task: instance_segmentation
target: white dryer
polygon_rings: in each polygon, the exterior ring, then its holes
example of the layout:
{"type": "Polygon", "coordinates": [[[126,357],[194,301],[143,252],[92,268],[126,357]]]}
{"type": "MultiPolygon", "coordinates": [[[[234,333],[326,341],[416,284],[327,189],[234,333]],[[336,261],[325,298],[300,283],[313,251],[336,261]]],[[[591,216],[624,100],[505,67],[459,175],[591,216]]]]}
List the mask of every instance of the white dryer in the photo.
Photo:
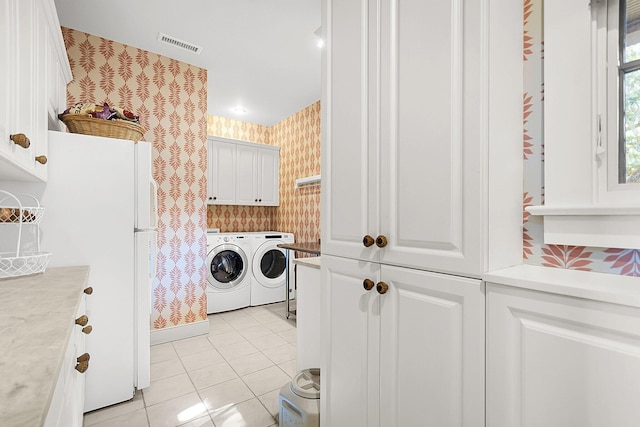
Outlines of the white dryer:
{"type": "Polygon", "coordinates": [[[207,313],[215,313],[237,309],[249,306],[251,301],[251,236],[241,233],[207,233],[207,258],[206,262],[207,272],[207,313]]]}
{"type": "Polygon", "coordinates": [[[277,245],[287,243],[294,243],[294,234],[273,231],[265,232],[253,233],[252,244],[252,250],[253,254],[252,261],[251,300],[250,305],[253,306],[285,301],[286,291],[286,259],[285,250],[277,247],[277,245]]]}

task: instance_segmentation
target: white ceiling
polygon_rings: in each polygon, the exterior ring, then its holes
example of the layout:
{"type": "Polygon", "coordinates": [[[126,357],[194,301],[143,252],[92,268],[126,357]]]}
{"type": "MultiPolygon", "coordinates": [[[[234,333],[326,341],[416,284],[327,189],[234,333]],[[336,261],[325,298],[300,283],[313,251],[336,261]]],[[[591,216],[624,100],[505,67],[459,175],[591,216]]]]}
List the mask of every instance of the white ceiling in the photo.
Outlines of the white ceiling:
{"type": "Polygon", "coordinates": [[[314,33],[321,25],[319,0],[111,0],[104,2],[89,0],[55,0],[61,25],[169,57],[208,69],[208,113],[270,126],[320,99],[320,50],[317,46],[314,33]],[[157,41],[159,32],[202,47],[202,52],[198,55],[157,41]],[[248,111],[240,115],[230,110],[238,104],[248,111]]]}

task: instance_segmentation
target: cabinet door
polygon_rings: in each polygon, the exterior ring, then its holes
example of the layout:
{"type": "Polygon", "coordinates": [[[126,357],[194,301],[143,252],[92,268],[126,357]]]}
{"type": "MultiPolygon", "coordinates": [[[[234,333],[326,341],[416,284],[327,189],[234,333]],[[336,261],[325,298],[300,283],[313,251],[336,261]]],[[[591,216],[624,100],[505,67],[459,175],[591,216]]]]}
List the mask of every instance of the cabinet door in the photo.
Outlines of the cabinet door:
{"type": "Polygon", "coordinates": [[[479,427],[484,426],[484,295],[480,280],[471,279],[383,265],[381,269],[381,280],[388,285],[388,291],[380,297],[381,313],[380,380],[381,384],[380,407],[380,426],[402,426],[479,427]]]}
{"type": "Polygon", "coordinates": [[[5,65],[0,68],[0,156],[9,156],[11,147],[9,139],[9,103],[8,101],[10,93],[12,75],[10,66],[13,62],[12,42],[13,28],[11,19],[12,5],[12,1],[4,1],[0,3],[0,63],[5,65]]]}
{"type": "Polygon", "coordinates": [[[323,26],[327,35],[327,49],[323,51],[323,64],[325,79],[322,104],[324,133],[322,151],[322,253],[366,260],[378,260],[378,249],[375,245],[370,247],[363,247],[363,238],[366,234],[377,238],[379,225],[378,218],[378,177],[383,159],[378,157],[379,135],[377,130],[379,103],[377,92],[378,65],[378,33],[377,2],[372,0],[327,0],[323,26]]]}
{"type": "Polygon", "coordinates": [[[49,52],[53,49],[51,33],[48,25],[43,3],[39,1],[36,5],[34,12],[34,46],[33,51],[35,68],[39,71],[34,74],[33,84],[35,88],[34,97],[34,104],[30,106],[33,112],[34,127],[32,133],[32,151],[29,165],[35,175],[41,180],[46,181],[48,174],[47,162],[43,159],[48,155],[48,130],[49,116],[48,111],[49,95],[49,75],[52,71],[50,64],[49,52]],[[37,158],[43,162],[37,162],[37,158]]]}
{"type": "MultiPolygon", "coordinates": [[[[14,30],[14,41],[16,49],[14,59],[16,68],[12,78],[14,91],[10,111],[12,118],[9,122],[13,124],[10,134],[23,133],[33,142],[37,139],[36,130],[36,95],[35,75],[37,71],[35,58],[36,54],[35,47],[37,38],[36,17],[36,5],[34,0],[20,0],[14,2],[15,25],[14,30]]],[[[14,144],[13,149],[14,161],[28,171],[33,167],[32,147],[24,148],[14,144]]]]}
{"type": "Polygon", "coordinates": [[[379,303],[380,297],[374,290],[366,291],[363,287],[363,279],[369,279],[377,284],[379,276],[379,266],[374,263],[361,262],[329,256],[323,254],[321,271],[323,287],[322,315],[323,319],[322,341],[323,355],[321,362],[321,426],[326,427],[344,426],[355,427],[374,427],[379,425],[379,367],[378,362],[380,323],[379,303]]]}
{"type": "Polygon", "coordinates": [[[258,187],[257,189],[258,163],[257,159],[258,151],[256,147],[237,144],[236,162],[235,166],[236,182],[236,205],[254,205],[258,204],[258,187]]]}
{"type": "Polygon", "coordinates": [[[268,148],[258,148],[258,169],[259,173],[256,184],[258,189],[257,193],[259,198],[258,204],[268,206],[279,206],[279,150],[268,148]]]}
{"type": "Polygon", "coordinates": [[[387,237],[389,243],[381,252],[381,262],[444,272],[477,276],[481,273],[482,176],[481,155],[484,142],[481,126],[483,111],[481,103],[482,76],[481,45],[482,3],[475,0],[435,1],[383,0],[381,11],[381,151],[380,184],[381,233],[387,237]]]}
{"type": "Polygon", "coordinates": [[[230,143],[222,142],[212,139],[208,139],[208,155],[209,159],[208,164],[208,204],[235,204],[235,181],[236,179],[234,166],[236,153],[235,149],[236,145],[230,143]]]}
{"type": "Polygon", "coordinates": [[[496,427],[544,426],[549,427],[600,427],[605,426],[628,427],[637,426],[640,418],[640,408],[636,398],[640,393],[640,309],[539,292],[487,284],[487,426],[496,427]]]}

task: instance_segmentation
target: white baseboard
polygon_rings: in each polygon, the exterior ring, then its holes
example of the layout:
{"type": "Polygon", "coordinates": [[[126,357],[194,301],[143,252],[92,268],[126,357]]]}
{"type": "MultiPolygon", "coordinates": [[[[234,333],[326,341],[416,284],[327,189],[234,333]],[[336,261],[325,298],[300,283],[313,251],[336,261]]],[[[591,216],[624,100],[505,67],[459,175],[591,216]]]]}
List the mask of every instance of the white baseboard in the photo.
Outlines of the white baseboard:
{"type": "Polygon", "coordinates": [[[159,344],[197,336],[207,334],[209,333],[209,320],[207,320],[170,327],[151,331],[151,345],[159,344]]]}

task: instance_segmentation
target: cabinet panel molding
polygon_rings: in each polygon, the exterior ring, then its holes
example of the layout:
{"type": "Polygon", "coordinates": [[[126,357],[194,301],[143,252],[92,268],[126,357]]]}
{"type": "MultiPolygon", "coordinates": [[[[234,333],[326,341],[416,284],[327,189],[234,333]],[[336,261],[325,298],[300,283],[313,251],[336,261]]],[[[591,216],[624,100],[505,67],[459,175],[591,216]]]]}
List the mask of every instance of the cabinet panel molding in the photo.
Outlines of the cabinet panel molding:
{"type": "Polygon", "coordinates": [[[323,307],[322,312],[323,318],[322,343],[325,359],[320,362],[330,369],[321,369],[321,412],[326,414],[322,420],[323,425],[331,426],[369,427],[379,425],[379,366],[380,312],[378,295],[374,290],[366,291],[362,285],[364,278],[379,282],[379,267],[372,263],[360,263],[331,256],[322,256],[323,307]]]}
{"type": "Polygon", "coordinates": [[[487,424],[495,427],[540,425],[551,426],[632,426],[637,424],[640,410],[631,397],[640,394],[640,383],[628,379],[640,377],[640,309],[529,290],[508,288],[490,283],[487,288],[487,424]]]}
{"type": "Polygon", "coordinates": [[[381,277],[389,286],[389,290],[381,299],[381,398],[384,404],[381,408],[381,426],[393,425],[484,426],[484,297],[481,282],[477,280],[383,265],[381,277]]]}

